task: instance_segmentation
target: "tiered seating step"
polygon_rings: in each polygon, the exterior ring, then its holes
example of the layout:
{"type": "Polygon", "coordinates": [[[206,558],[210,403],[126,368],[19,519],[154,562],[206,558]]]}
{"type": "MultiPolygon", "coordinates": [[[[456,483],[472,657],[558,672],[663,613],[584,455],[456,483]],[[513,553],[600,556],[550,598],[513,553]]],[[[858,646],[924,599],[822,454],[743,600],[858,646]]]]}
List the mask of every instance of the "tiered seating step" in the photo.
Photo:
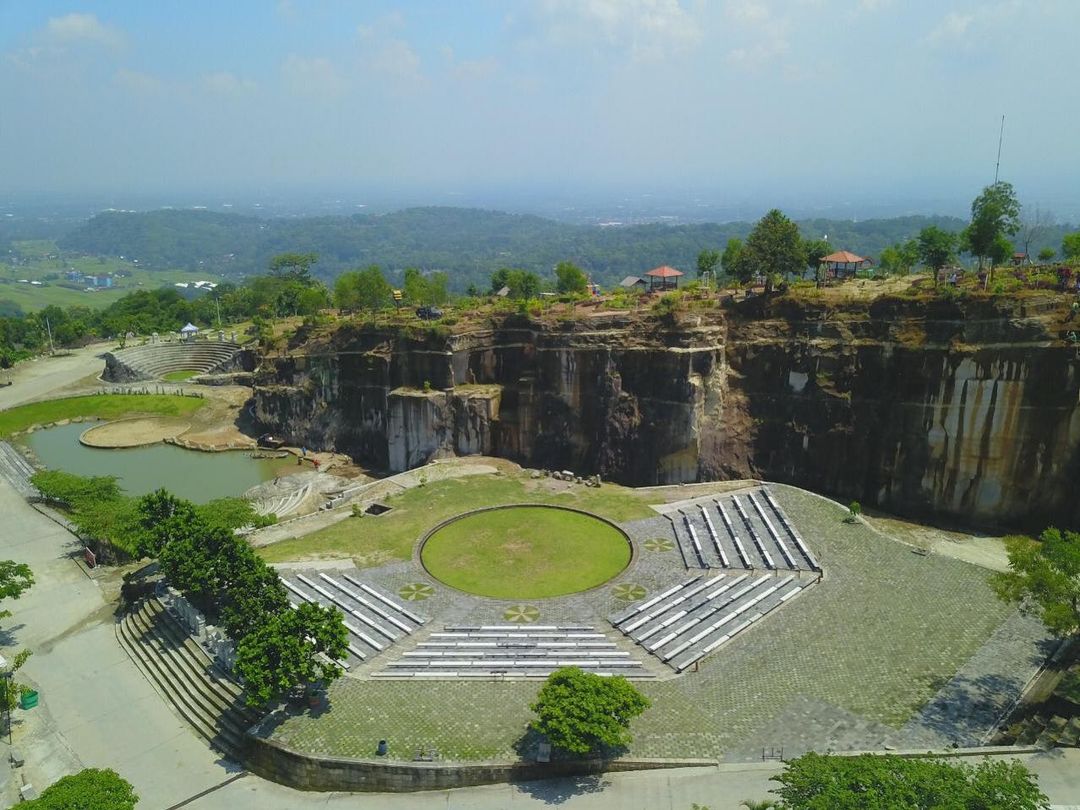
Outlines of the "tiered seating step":
{"type": "Polygon", "coordinates": [[[543,677],[562,667],[574,666],[600,674],[622,674],[628,677],[654,677],[631,652],[619,649],[616,643],[595,628],[579,625],[477,625],[473,626],[448,626],[430,635],[395,661],[389,663],[386,670],[373,674],[378,677],[435,677],[451,679],[465,677],[543,677]]]}
{"type": "Polygon", "coordinates": [[[394,643],[413,633],[427,621],[351,574],[321,572],[317,574],[289,573],[281,577],[293,605],[303,602],[314,603],[338,609],[343,613],[345,626],[349,633],[348,658],[342,664],[348,668],[381,653],[394,643]]]}
{"type": "Polygon", "coordinates": [[[753,576],[749,573],[732,572],[707,579],[696,577],[671,588],[613,619],[612,624],[650,653],[679,672],[684,670],[732,638],[747,627],[800,592],[803,588],[795,574],[779,576],[753,576]]]}

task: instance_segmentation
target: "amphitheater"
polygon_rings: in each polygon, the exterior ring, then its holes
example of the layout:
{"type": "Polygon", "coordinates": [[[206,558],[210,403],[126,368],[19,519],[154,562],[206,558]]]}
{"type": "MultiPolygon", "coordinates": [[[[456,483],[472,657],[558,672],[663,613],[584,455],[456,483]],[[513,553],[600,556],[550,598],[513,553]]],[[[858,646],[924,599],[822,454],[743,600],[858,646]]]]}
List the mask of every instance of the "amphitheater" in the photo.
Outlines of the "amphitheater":
{"type": "MultiPolygon", "coordinates": [[[[773,745],[792,755],[807,750],[922,749],[981,745],[1045,659],[1047,636],[1038,623],[999,604],[985,586],[985,572],[961,561],[915,555],[904,545],[840,520],[847,513],[835,503],[789,487],[749,482],[724,488],[676,492],[617,524],[632,546],[631,562],[613,578],[590,590],[529,600],[485,597],[451,588],[426,569],[420,555],[425,535],[414,536],[411,559],[311,558],[301,537],[276,566],[292,604],[315,603],[341,610],[349,636],[344,677],[330,687],[326,712],[284,707],[257,721],[239,702],[240,688],[215,662],[217,643],[199,624],[189,625],[167,598],[149,600],[117,626],[122,645],[181,715],[215,746],[257,772],[301,788],[346,789],[367,772],[373,739],[391,738],[391,761],[417,759],[415,752],[437,751],[438,760],[515,762],[535,756],[535,740],[523,735],[539,680],[565,665],[634,680],[654,704],[635,724],[629,757],[757,759],[773,745]]],[[[454,514],[452,495],[440,511],[427,505],[466,483],[446,481],[416,491],[431,534],[439,515],[454,514]]],[[[372,531],[394,519],[401,503],[390,497],[386,514],[343,524],[372,531]]],[[[514,486],[537,486],[523,473],[514,486]]]]}
{"type": "Polygon", "coordinates": [[[115,382],[124,382],[160,379],[173,372],[194,372],[198,374],[211,374],[244,369],[246,352],[236,342],[200,340],[188,342],[159,342],[123,349],[105,354],[106,367],[102,375],[103,379],[115,382]]]}

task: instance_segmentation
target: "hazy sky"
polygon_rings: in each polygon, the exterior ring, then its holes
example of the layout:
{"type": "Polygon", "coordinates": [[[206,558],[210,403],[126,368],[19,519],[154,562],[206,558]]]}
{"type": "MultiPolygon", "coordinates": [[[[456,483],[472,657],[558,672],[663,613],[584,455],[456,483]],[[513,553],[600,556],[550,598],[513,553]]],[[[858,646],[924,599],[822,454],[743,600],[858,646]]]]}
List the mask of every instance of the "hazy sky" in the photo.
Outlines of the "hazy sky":
{"type": "Polygon", "coordinates": [[[1080,47],[1080,0],[464,0],[402,2],[311,0],[119,0],[75,2],[0,0],[0,193],[175,190],[239,191],[262,188],[394,188],[438,192],[485,189],[705,188],[743,197],[791,192],[955,195],[969,198],[992,179],[1000,115],[1007,113],[1002,176],[1014,182],[1025,200],[1071,201],[1080,180],[1080,47]]]}

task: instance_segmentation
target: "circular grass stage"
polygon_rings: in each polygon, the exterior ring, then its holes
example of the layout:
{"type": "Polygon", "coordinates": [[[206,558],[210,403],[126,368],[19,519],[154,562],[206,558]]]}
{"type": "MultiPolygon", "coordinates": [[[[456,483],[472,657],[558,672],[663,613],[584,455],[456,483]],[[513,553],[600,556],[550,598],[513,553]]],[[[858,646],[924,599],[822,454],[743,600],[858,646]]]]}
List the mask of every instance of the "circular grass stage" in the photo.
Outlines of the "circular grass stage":
{"type": "Polygon", "coordinates": [[[420,554],[423,565],[432,576],[450,586],[472,594],[502,599],[533,599],[559,596],[591,589],[611,579],[629,564],[632,553],[628,537],[614,525],[596,516],[567,508],[524,505],[514,505],[476,511],[451,520],[434,529],[424,540],[420,554]]]}

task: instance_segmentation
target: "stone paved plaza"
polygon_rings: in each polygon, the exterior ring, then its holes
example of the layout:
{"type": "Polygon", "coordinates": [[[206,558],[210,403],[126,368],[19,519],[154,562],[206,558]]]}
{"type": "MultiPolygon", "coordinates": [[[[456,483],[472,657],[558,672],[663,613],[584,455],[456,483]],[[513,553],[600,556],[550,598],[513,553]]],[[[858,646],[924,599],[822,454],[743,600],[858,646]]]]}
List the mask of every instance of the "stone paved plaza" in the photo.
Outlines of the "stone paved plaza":
{"type": "MultiPolygon", "coordinates": [[[[922,556],[862,525],[841,522],[847,510],[810,493],[774,484],[771,492],[818,557],[826,578],[701,660],[699,670],[639,683],[654,705],[632,725],[631,756],[760,759],[762,748],[783,747],[787,755],[811,748],[842,750],[939,747],[953,742],[976,743],[1014,694],[1018,694],[1051,648],[1040,624],[1019,616],[992,596],[984,569],[941,556],[922,556]]],[[[273,719],[266,731],[283,744],[312,753],[350,757],[370,757],[379,739],[389,740],[392,758],[411,759],[417,749],[437,748],[444,760],[506,759],[529,753],[528,706],[541,684],[535,681],[440,681],[372,680],[362,676],[344,678],[332,686],[329,705],[324,711],[273,719]]],[[[593,619],[624,607],[614,594],[618,583],[639,582],[650,592],[683,574],[662,559],[679,551],[661,546],[657,551],[641,550],[633,566],[603,589],[581,596],[537,602],[545,622],[593,619]]],[[[500,605],[492,600],[475,600],[438,586],[430,600],[410,603],[411,609],[449,621],[493,621],[500,605]]],[[[399,563],[363,572],[392,594],[422,579],[412,563],[399,563]]],[[[662,536],[665,519],[629,525],[640,550],[645,540],[662,536]]]]}

